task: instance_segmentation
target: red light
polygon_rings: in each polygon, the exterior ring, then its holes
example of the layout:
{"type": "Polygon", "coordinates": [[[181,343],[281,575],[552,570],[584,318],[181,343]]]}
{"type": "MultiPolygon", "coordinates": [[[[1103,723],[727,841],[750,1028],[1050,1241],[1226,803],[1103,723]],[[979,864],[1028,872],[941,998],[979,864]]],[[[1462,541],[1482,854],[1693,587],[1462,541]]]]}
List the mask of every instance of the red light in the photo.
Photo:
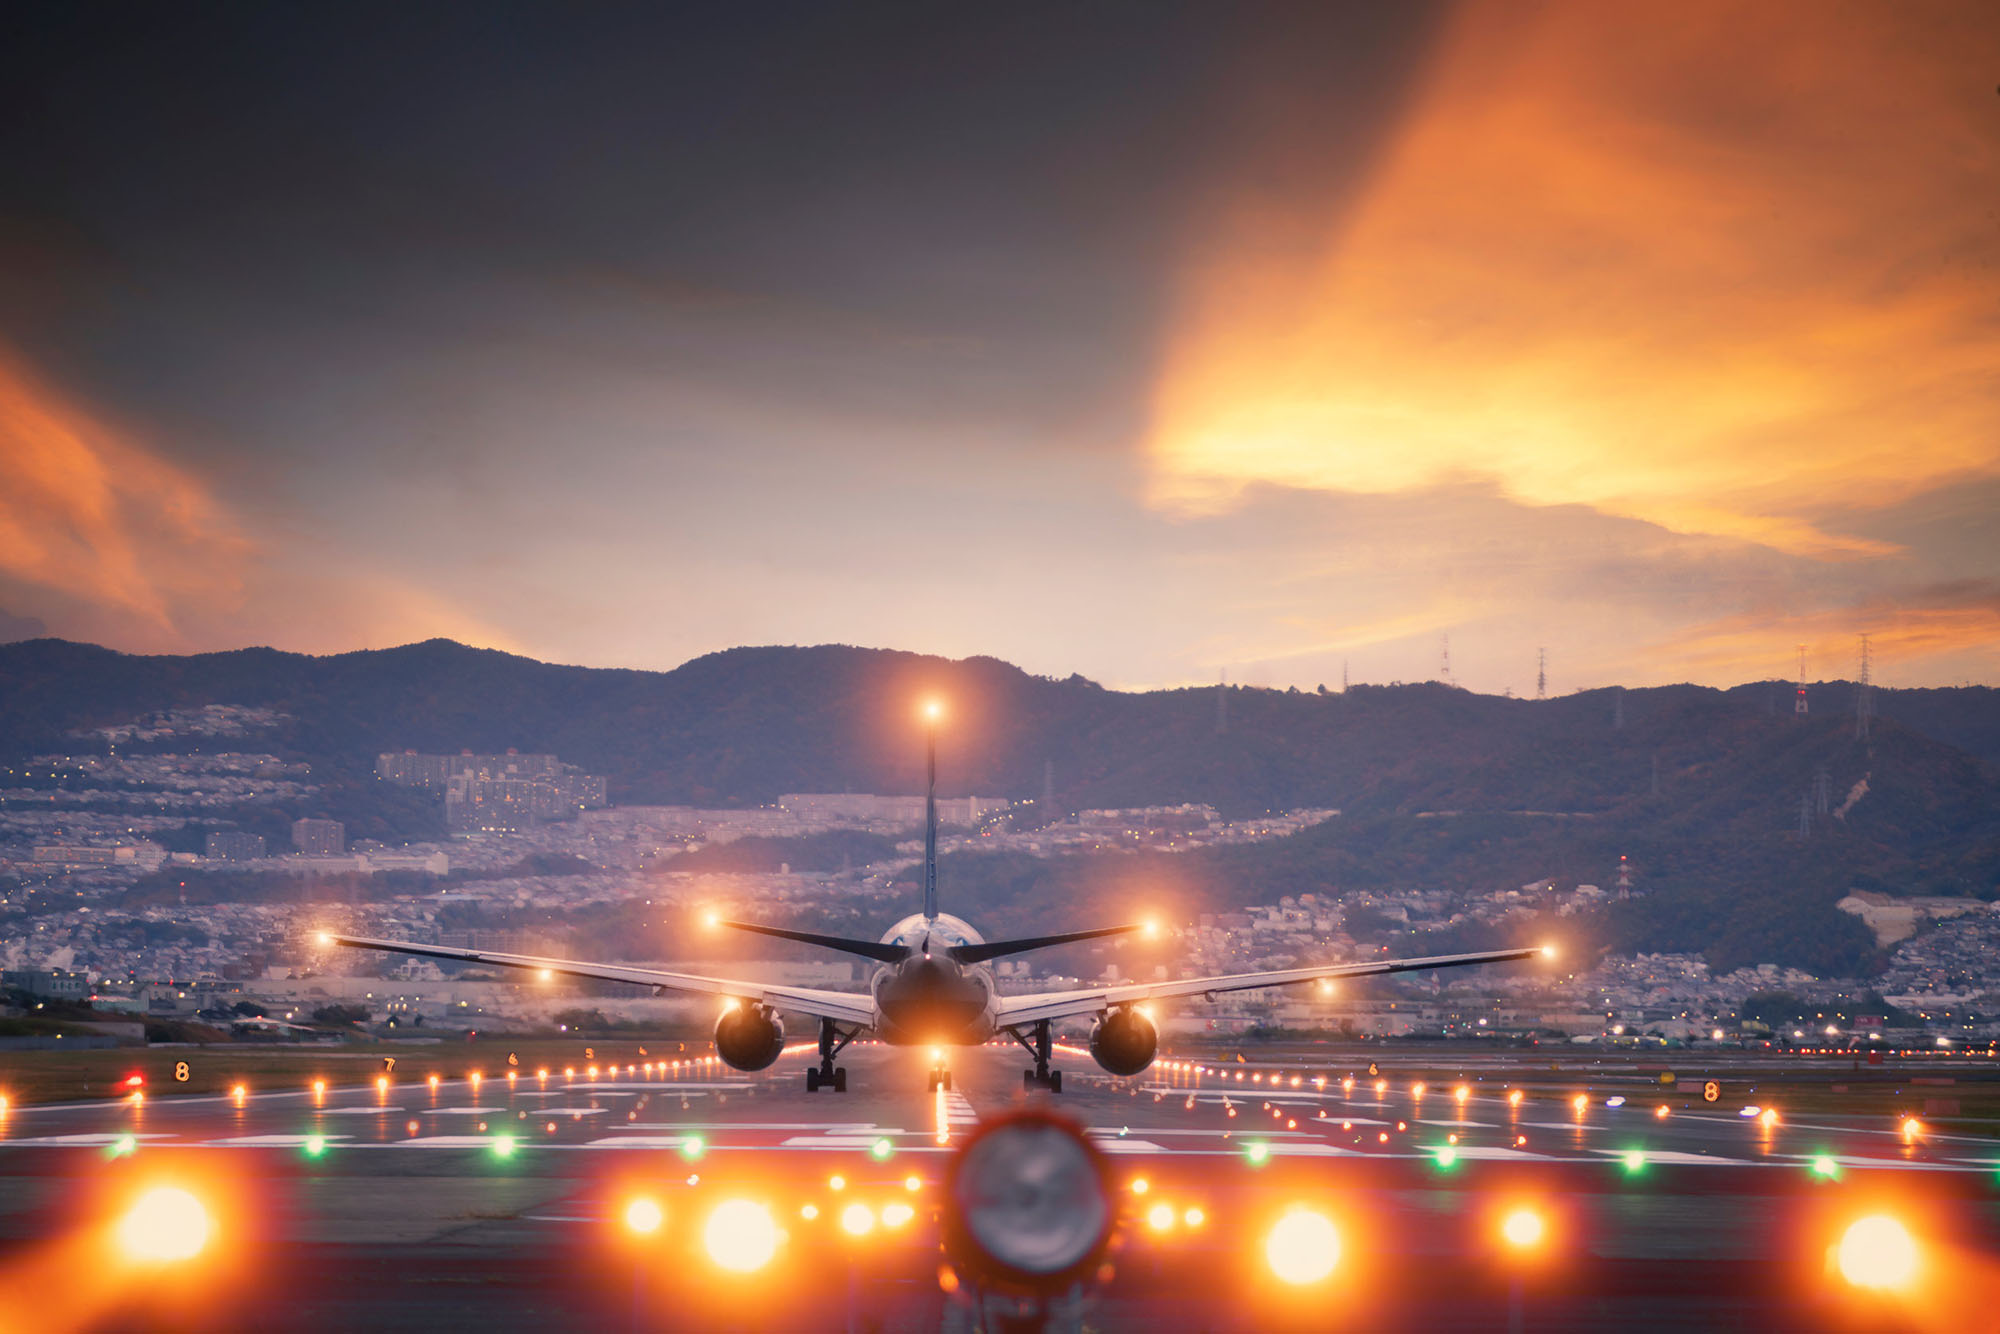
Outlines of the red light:
{"type": "Polygon", "coordinates": [[[139,1074],[133,1074],[124,1081],[127,1086],[135,1088],[142,1086],[144,1082],[143,1076],[139,1074]]]}

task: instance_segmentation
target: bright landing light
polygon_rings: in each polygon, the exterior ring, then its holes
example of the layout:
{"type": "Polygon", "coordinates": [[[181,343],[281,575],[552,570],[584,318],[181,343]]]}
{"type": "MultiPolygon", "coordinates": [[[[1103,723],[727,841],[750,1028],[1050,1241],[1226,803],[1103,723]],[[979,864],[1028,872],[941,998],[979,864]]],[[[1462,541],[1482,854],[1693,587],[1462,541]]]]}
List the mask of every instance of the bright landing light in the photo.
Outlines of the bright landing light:
{"type": "Polygon", "coordinates": [[[711,1260],[720,1268],[738,1273],[752,1273],[768,1264],[775,1254],[779,1241],[778,1227],[768,1209],[754,1201],[732,1200],[720,1204],[711,1214],[704,1228],[704,1247],[711,1260]]]}
{"type": "Polygon", "coordinates": [[[1856,1286],[1874,1289],[1902,1288],[1914,1277],[1918,1264],[1917,1246],[1911,1235],[1899,1221],[1885,1215],[1872,1215],[1856,1221],[1847,1228],[1837,1246],[1836,1261],[1842,1276],[1856,1286]]]}
{"type": "Polygon", "coordinates": [[[664,1214],[659,1204],[650,1198],[641,1197],[630,1201],[624,1214],[625,1225],[631,1232],[642,1235],[649,1235],[657,1231],[664,1221],[664,1214]]]}
{"type": "Polygon", "coordinates": [[[204,1248],[213,1225],[206,1209],[196,1197],[179,1187],[157,1187],[142,1195],[118,1223],[116,1235],[119,1245],[133,1259],[154,1262],[173,1262],[192,1258],[204,1248]]]}
{"type": "Polygon", "coordinates": [[[1286,1214],[1273,1226],[1265,1245],[1266,1259],[1272,1271],[1281,1281],[1297,1286],[1319,1282],[1328,1276],[1338,1264],[1341,1250],[1340,1237],[1330,1220],[1316,1212],[1301,1207],[1286,1214]]]}
{"type": "Polygon", "coordinates": [[[1540,1214],[1530,1208],[1520,1208],[1511,1212],[1503,1219],[1501,1227],[1502,1238],[1510,1245],[1518,1249],[1528,1249],[1538,1244],[1544,1236],[1545,1224],[1540,1214]]]}

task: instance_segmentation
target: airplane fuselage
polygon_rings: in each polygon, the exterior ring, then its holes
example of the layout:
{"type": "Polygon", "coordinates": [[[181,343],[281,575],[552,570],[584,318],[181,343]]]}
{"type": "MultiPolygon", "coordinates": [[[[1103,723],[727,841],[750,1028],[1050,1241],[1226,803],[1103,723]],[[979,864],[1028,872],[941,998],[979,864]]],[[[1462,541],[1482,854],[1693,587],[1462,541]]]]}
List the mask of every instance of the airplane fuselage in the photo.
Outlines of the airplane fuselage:
{"type": "Polygon", "coordinates": [[[877,1037],[893,1045],[976,1045],[990,1039],[997,1029],[996,991],[991,970],[982,964],[963,965],[949,955],[951,946],[985,943],[979,933],[961,919],[944,913],[928,920],[918,913],[900,921],[881,937],[884,943],[907,945],[912,952],[903,962],[878,967],[869,986],[878,1012],[877,1037]]]}

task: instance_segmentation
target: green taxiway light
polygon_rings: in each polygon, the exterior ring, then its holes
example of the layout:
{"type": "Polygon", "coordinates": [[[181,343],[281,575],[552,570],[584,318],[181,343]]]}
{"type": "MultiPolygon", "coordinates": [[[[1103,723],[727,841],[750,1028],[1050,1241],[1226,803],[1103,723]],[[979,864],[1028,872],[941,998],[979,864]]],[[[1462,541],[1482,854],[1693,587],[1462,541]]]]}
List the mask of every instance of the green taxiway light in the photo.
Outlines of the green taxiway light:
{"type": "Polygon", "coordinates": [[[108,1156],[115,1158],[129,1155],[135,1152],[137,1147],[137,1142],[135,1137],[129,1134],[118,1137],[108,1145],[106,1151],[108,1156]]]}
{"type": "Polygon", "coordinates": [[[1264,1141],[1253,1141],[1246,1145],[1245,1152],[1246,1160],[1250,1165],[1260,1167],[1268,1161],[1270,1154],[1270,1146],[1264,1141]]]}
{"type": "Polygon", "coordinates": [[[308,1157],[317,1158],[323,1155],[327,1147],[327,1141],[323,1135],[315,1134],[306,1138],[303,1144],[303,1151],[308,1157]]]}
{"type": "Polygon", "coordinates": [[[1643,1151],[1635,1149],[1626,1151],[1622,1156],[1622,1162],[1625,1172],[1635,1175],[1643,1171],[1647,1164],[1647,1158],[1643,1151]]]}
{"type": "Polygon", "coordinates": [[[700,1159],[705,1152],[705,1142],[700,1135],[690,1135],[682,1143],[679,1151],[686,1160],[693,1161],[700,1159]]]}
{"type": "Polygon", "coordinates": [[[513,1135],[503,1134],[494,1137],[491,1143],[492,1152],[499,1158],[509,1158],[516,1152],[517,1140],[513,1135]]]}
{"type": "Polygon", "coordinates": [[[876,1161],[885,1161],[892,1155],[894,1147],[890,1140],[886,1138],[879,1138],[871,1145],[870,1154],[876,1161]]]}
{"type": "Polygon", "coordinates": [[[1437,1166],[1442,1169],[1452,1169],[1458,1160],[1458,1150],[1453,1146],[1447,1145],[1437,1148],[1434,1154],[1434,1160],[1437,1166]]]}
{"type": "Polygon", "coordinates": [[[1810,1169],[1814,1175],[1824,1179],[1837,1180],[1840,1174],[1839,1165],[1835,1159],[1827,1155],[1818,1155],[1811,1160],[1810,1169]]]}

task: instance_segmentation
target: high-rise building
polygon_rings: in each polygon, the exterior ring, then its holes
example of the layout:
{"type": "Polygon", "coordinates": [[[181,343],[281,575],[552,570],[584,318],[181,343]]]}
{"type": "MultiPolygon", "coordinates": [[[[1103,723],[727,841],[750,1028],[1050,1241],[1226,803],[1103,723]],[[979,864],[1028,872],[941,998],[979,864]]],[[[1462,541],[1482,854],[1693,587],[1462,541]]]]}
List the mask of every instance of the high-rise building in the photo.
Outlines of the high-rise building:
{"type": "Polygon", "coordinates": [[[263,859],[266,855],[266,841],[264,836],[240,831],[213,831],[207,834],[205,842],[205,856],[210,860],[233,861],[246,861],[263,859]]]}
{"type": "Polygon", "coordinates": [[[339,856],[345,851],[345,826],[339,821],[307,818],[295,821],[292,826],[293,845],[300,853],[311,856],[339,856]]]}

